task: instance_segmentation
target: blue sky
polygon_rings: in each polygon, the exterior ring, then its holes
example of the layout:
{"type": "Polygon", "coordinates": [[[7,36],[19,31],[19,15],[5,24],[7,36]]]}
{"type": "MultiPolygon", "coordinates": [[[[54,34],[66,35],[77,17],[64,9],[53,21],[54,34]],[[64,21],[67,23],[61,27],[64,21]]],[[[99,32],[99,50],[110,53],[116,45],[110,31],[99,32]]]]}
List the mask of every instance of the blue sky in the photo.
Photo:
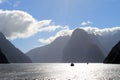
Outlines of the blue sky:
{"type": "MultiPolygon", "coordinates": [[[[10,11],[15,10],[24,11],[28,13],[30,15],[36,20],[40,21],[45,20],[52,20],[51,26],[52,25],[56,26],[57,25],[63,26],[67,26],[70,28],[68,29],[73,29],[77,27],[83,26],[87,26],[86,25],[82,25],[83,22],[87,24],[88,26],[92,26],[100,28],[108,28],[118,26],[120,25],[120,4],[120,0],[0,0],[0,9],[3,10],[8,10],[10,11]]],[[[57,32],[61,30],[60,28],[50,32],[45,31],[41,32],[37,32],[37,33],[29,37],[25,38],[17,38],[13,40],[10,40],[14,45],[24,52],[25,52],[35,47],[40,46],[45,44],[38,41],[38,39],[43,38],[45,39],[51,36],[54,36],[57,32]]]]}

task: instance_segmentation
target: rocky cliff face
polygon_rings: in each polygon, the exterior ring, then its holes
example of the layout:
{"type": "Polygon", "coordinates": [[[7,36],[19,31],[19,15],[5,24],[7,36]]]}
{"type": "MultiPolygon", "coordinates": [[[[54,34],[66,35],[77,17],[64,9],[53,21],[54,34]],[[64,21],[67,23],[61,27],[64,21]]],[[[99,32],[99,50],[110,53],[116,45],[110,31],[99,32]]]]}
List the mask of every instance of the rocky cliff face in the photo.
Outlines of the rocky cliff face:
{"type": "Polygon", "coordinates": [[[102,62],[104,58],[104,56],[102,52],[98,46],[95,42],[93,38],[92,40],[93,36],[92,37],[86,32],[82,29],[78,29],[80,28],[77,29],[73,31],[75,32],[73,32],[71,37],[63,51],[63,62],[83,62],[81,63],[86,62],[102,62]]]}
{"type": "Polygon", "coordinates": [[[0,49],[0,63],[9,63],[6,57],[2,52],[0,49]]]}
{"type": "Polygon", "coordinates": [[[120,64],[120,40],[112,49],[106,58],[105,57],[104,63],[111,63],[120,64]]]}
{"type": "Polygon", "coordinates": [[[32,62],[31,59],[18,49],[9,41],[6,39],[4,35],[0,32],[0,47],[1,51],[5,54],[3,55],[6,55],[7,58],[10,63],[28,63],[32,62]]]}

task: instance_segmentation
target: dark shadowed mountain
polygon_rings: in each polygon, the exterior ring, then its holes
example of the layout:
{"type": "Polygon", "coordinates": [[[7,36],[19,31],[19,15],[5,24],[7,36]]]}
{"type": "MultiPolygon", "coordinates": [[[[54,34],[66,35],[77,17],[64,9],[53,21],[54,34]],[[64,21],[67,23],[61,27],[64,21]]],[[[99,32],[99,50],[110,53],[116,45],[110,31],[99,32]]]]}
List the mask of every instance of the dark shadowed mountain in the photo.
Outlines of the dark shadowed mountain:
{"type": "Polygon", "coordinates": [[[4,56],[5,54],[7,58],[10,63],[27,63],[31,62],[30,58],[27,56],[13,45],[14,44],[9,43],[11,42],[7,40],[4,35],[0,32],[0,48],[2,52],[3,54],[4,52],[4,56]]]}
{"type": "Polygon", "coordinates": [[[0,63],[9,63],[6,57],[2,52],[0,48],[0,63]]]}
{"type": "Polygon", "coordinates": [[[96,42],[100,42],[98,41],[94,41],[98,39],[93,39],[95,38],[93,34],[92,36],[90,35],[82,29],[77,28],[79,29],[74,30],[70,39],[65,47],[63,51],[63,62],[102,62],[104,58],[103,52],[101,50],[96,43],[96,42]]]}
{"type": "Polygon", "coordinates": [[[39,47],[36,48],[31,50],[28,52],[27,51],[27,55],[31,58],[33,62],[47,62],[45,63],[50,62],[62,62],[62,58],[63,54],[62,56],[62,51],[64,47],[68,41],[70,37],[68,36],[61,36],[57,38],[53,41],[53,42],[45,46],[39,47]]]}
{"type": "Polygon", "coordinates": [[[105,57],[104,63],[111,63],[120,64],[120,40],[112,49],[106,58],[105,57]]]}

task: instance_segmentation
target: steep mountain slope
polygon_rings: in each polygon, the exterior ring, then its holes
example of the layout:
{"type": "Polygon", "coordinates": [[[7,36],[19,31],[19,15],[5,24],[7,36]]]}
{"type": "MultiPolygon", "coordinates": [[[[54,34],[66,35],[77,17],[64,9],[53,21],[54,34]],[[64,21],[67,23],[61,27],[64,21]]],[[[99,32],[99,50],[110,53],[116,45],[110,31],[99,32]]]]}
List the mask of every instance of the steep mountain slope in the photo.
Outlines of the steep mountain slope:
{"type": "Polygon", "coordinates": [[[105,57],[104,63],[115,63],[120,64],[120,40],[112,49],[106,58],[105,57]]]}
{"type": "Polygon", "coordinates": [[[6,57],[2,52],[0,49],[0,63],[9,63],[6,57]]]}
{"type": "Polygon", "coordinates": [[[30,58],[23,53],[12,44],[11,45],[10,41],[7,40],[4,35],[0,32],[0,47],[1,51],[5,54],[3,55],[6,55],[7,58],[10,63],[27,63],[31,62],[30,58]]]}
{"type": "Polygon", "coordinates": [[[63,36],[65,37],[61,36],[57,38],[56,38],[53,42],[45,46],[34,48],[36,49],[33,49],[26,53],[32,60],[34,62],[62,62],[62,58],[63,54],[62,56],[62,51],[64,47],[68,41],[70,37],[68,36],[63,36]]]}
{"type": "MultiPolygon", "coordinates": [[[[90,35],[82,29],[76,28],[78,29],[74,30],[74,32],[73,32],[71,37],[63,51],[63,62],[102,62],[104,58],[104,56],[100,48],[99,47],[97,46],[100,46],[95,43],[99,41],[94,41],[93,36],[92,34],[92,36],[90,35]]],[[[95,40],[97,40],[96,38],[95,40]]]]}

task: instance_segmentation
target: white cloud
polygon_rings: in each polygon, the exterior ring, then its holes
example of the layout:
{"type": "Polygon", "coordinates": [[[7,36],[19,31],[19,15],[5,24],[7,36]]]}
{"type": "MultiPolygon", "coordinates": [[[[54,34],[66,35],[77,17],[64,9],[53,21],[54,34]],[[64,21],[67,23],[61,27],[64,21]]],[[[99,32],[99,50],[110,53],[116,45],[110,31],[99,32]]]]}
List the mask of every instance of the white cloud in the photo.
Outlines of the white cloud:
{"type": "Polygon", "coordinates": [[[26,38],[31,36],[38,32],[47,31],[53,31],[59,28],[60,28],[60,26],[56,26],[51,24],[52,23],[51,20],[45,20],[39,21],[35,19],[29,14],[26,12],[18,10],[10,10],[12,11],[8,10],[4,11],[5,10],[0,10],[0,24],[1,22],[0,27],[0,32],[2,32],[7,38],[11,39],[22,38],[26,38]]]}
{"type": "Polygon", "coordinates": [[[85,21],[87,22],[83,21],[81,24],[82,26],[86,26],[92,24],[92,22],[90,21],[85,21]]]}
{"type": "Polygon", "coordinates": [[[48,44],[55,40],[57,37],[64,36],[70,36],[71,35],[73,30],[70,30],[68,26],[66,26],[64,27],[53,36],[50,37],[46,39],[42,39],[44,38],[37,40],[40,42],[46,44],[48,44]]]}
{"type": "Polygon", "coordinates": [[[118,27],[106,28],[100,29],[96,27],[80,27],[89,33],[94,33],[96,35],[105,36],[109,35],[113,35],[118,32],[120,31],[120,27],[118,27]]]}
{"type": "Polygon", "coordinates": [[[55,31],[57,29],[64,28],[62,26],[58,25],[49,25],[43,28],[39,29],[39,32],[47,31],[48,32],[55,31]]]}

